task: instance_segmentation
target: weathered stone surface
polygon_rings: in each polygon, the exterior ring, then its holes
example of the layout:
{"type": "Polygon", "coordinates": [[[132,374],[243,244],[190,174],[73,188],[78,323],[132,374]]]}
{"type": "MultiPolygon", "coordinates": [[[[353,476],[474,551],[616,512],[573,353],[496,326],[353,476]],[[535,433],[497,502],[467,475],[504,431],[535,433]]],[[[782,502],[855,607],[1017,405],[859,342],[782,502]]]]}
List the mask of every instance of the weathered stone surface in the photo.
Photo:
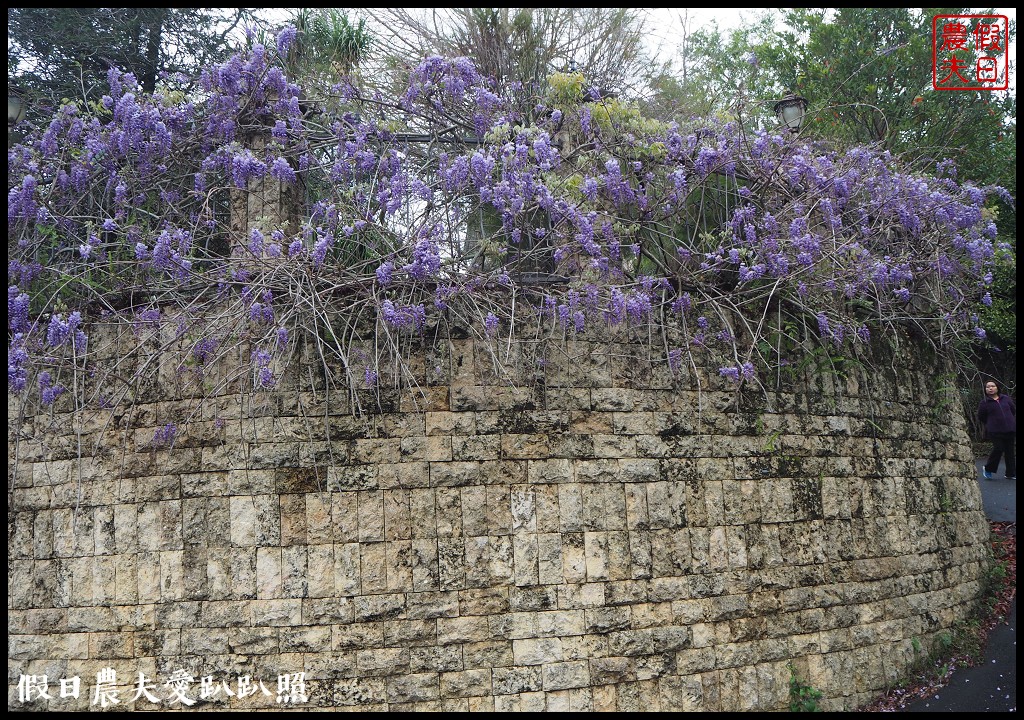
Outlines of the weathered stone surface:
{"type": "MultiPolygon", "coordinates": [[[[107,665],[124,684],[143,670],[161,689],[176,669],[235,683],[242,676],[264,681],[269,693],[218,699],[217,709],[275,708],[279,675],[304,672],[311,709],[438,711],[741,711],[786,709],[790,663],[825,695],[826,709],[851,709],[894,680],[913,662],[913,637],[924,643],[965,617],[981,591],[987,531],[962,422],[952,415],[934,423],[879,395],[893,383],[850,377],[841,394],[809,374],[792,393],[771,393],[774,410],[740,411],[712,366],[673,377],[627,341],[560,341],[538,371],[539,347],[512,348],[509,355],[535,364],[515,389],[500,381],[489,344],[459,339],[410,356],[410,374],[427,383],[413,390],[361,394],[361,413],[323,405],[322,398],[284,377],[280,392],[255,404],[236,383],[202,405],[174,450],[151,448],[154,430],[195,408],[156,384],[128,423],[119,425],[94,412],[81,427],[94,441],[80,462],[69,419],[25,424],[18,445],[9,443],[9,710],[36,707],[17,698],[21,675],[93,677],[107,665]]],[[[907,368],[902,381],[930,402],[929,369],[907,368]]],[[[69,700],[49,700],[48,710],[88,709],[69,700]]]]}

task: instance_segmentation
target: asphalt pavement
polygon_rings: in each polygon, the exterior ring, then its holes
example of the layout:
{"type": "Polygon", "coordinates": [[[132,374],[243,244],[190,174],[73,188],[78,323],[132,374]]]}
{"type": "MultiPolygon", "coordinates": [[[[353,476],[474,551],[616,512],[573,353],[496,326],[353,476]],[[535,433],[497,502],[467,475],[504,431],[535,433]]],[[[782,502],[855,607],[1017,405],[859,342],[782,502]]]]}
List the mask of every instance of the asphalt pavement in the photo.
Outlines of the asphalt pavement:
{"type": "MultiPolygon", "coordinates": [[[[1013,600],[1007,624],[997,625],[990,633],[983,663],[971,668],[964,668],[954,673],[949,684],[926,697],[905,707],[907,712],[1016,712],[1016,599],[1013,600]]],[[[976,461],[978,481],[981,489],[986,516],[992,521],[1016,522],[1016,481],[1006,479],[1002,465],[993,480],[985,480],[982,473],[984,458],[976,461]]]]}

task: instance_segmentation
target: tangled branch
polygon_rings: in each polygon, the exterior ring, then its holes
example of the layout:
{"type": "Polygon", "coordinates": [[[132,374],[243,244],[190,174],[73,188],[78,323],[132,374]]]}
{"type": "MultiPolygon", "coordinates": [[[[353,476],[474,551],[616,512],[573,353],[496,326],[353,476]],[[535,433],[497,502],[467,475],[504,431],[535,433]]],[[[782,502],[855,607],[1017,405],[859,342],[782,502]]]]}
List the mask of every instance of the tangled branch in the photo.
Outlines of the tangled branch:
{"type": "Polygon", "coordinates": [[[67,105],[40,131],[9,151],[9,393],[23,401],[48,405],[73,397],[77,409],[134,403],[167,349],[182,357],[168,377],[208,397],[233,384],[264,392],[280,385],[285,361],[296,352],[312,352],[323,368],[327,386],[350,394],[375,387],[385,375],[403,382],[403,355],[411,338],[444,331],[511,343],[521,329],[545,327],[568,336],[608,327],[651,339],[652,357],[679,373],[697,354],[713,360],[719,375],[735,384],[775,382],[811,343],[838,350],[912,332],[942,348],[961,337],[979,335],[976,307],[986,301],[993,260],[1010,248],[999,241],[985,201],[1000,190],[955,183],[944,162],[930,176],[912,172],[890,154],[863,147],[840,149],[737,126],[652,121],[630,105],[587,88],[580,74],[555,75],[530,108],[512,106],[467,58],[429,57],[407,75],[404,94],[392,98],[364,91],[348,76],[322,96],[308,98],[283,61],[295,31],[282,33],[275,49],[258,46],[203,74],[203,97],[188,101],[171,91],[143,94],[133,76],[110,70],[110,93],[98,107],[67,105]],[[100,352],[92,338],[103,325],[134,330],[119,353],[100,352]],[[213,369],[224,356],[242,353],[233,373],[213,369]]]}

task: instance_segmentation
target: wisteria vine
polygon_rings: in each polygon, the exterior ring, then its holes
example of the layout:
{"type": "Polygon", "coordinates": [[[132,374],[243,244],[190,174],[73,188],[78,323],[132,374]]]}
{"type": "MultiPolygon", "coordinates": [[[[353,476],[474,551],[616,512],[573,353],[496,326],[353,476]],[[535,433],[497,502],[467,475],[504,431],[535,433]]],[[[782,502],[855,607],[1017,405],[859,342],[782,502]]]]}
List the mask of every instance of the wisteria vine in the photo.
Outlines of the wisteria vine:
{"type": "MultiPolygon", "coordinates": [[[[754,383],[769,378],[810,340],[837,350],[912,331],[942,348],[965,336],[982,335],[975,309],[988,300],[994,259],[1011,248],[1000,240],[986,201],[1001,190],[957,182],[952,162],[941,162],[930,176],[910,171],[891,155],[870,147],[837,148],[729,123],[656,122],[627,103],[585,89],[582,75],[556,75],[532,108],[515,107],[467,58],[429,58],[409,73],[406,92],[393,98],[342,77],[326,97],[308,97],[283,60],[296,35],[289,28],[272,49],[258,45],[203,74],[200,94],[189,99],[172,90],[145,95],[132,75],[111,69],[108,94],[96,108],[66,104],[48,125],[9,150],[8,394],[47,405],[106,407],[132,400],[135,383],[158,369],[162,349],[186,348],[177,376],[192,375],[204,393],[242,379],[256,391],[278,387],[285,358],[310,339],[327,373],[350,388],[373,387],[399,363],[402,340],[446,326],[493,342],[539,326],[571,338],[599,329],[661,338],[651,357],[679,374],[698,356],[727,383],[754,383]],[[94,349],[93,334],[106,325],[133,328],[134,349],[111,357],[94,349]],[[245,346],[236,376],[216,375],[213,364],[245,346]]],[[[171,443],[177,427],[168,424],[153,443],[171,443]]]]}

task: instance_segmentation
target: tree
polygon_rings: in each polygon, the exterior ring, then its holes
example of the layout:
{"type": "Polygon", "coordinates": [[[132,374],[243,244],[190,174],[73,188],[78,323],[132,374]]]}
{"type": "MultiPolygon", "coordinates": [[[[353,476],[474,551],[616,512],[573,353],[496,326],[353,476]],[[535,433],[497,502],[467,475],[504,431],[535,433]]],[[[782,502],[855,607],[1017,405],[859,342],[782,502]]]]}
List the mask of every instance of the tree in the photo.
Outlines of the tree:
{"type": "MultiPolygon", "coordinates": [[[[997,152],[993,163],[992,145],[1007,141],[1011,119],[1015,117],[1016,100],[1014,94],[983,91],[940,91],[932,89],[932,44],[931,13],[909,8],[841,8],[832,13],[821,10],[794,9],[784,15],[789,28],[760,48],[766,55],[765,63],[773,68],[780,86],[815,97],[813,122],[835,124],[830,133],[861,143],[878,142],[929,167],[946,157],[960,157],[960,174],[980,182],[1008,185],[1010,160],[997,152]]],[[[952,13],[970,13],[967,9],[952,9],[952,13]]]]}
{"type": "Polygon", "coordinates": [[[367,29],[365,20],[353,21],[344,13],[332,8],[301,8],[294,11],[291,19],[297,36],[289,49],[285,62],[291,74],[306,83],[317,83],[327,87],[350,74],[364,59],[373,44],[373,38],[367,29]]]}
{"type": "MultiPolygon", "coordinates": [[[[941,174],[982,186],[997,185],[1006,189],[986,211],[1009,249],[999,254],[987,292],[974,307],[988,338],[961,348],[972,359],[963,365],[967,374],[979,364],[995,377],[1014,378],[1016,338],[1015,205],[1011,198],[1016,195],[1016,98],[1013,92],[967,91],[939,91],[932,89],[932,15],[941,11],[904,8],[843,8],[772,11],[722,37],[715,28],[692,34],[686,47],[685,72],[663,82],[661,104],[681,103],[703,112],[714,112],[755,125],[769,123],[772,100],[793,90],[811,101],[803,137],[822,138],[838,144],[862,143],[884,148],[921,171],[941,174]],[[1006,352],[989,353],[989,346],[1006,352]]],[[[968,9],[941,10],[944,14],[968,14],[968,9]]],[[[1015,24],[1010,23],[1010,37],[1015,37],[1015,24]]]]}
{"type": "MultiPolygon", "coordinates": [[[[878,143],[927,170],[948,158],[955,158],[956,177],[984,185],[997,184],[1016,196],[1016,94],[988,91],[939,91],[932,89],[932,11],[904,8],[840,8],[833,13],[818,9],[792,9],[783,16],[788,28],[751,50],[764,58],[763,67],[772,67],[777,84],[814,98],[811,121],[825,130],[822,134],[861,143],[878,143]]],[[[1004,349],[1015,350],[1015,259],[1012,253],[1003,255],[989,296],[994,301],[978,308],[991,340],[1004,349]]],[[[1002,236],[1015,246],[1015,207],[1010,201],[998,200],[993,215],[1002,236]]],[[[947,14],[970,14],[969,8],[943,10],[947,14]]],[[[1010,38],[1015,37],[1015,25],[1010,24],[1010,38]]]]}
{"type": "Polygon", "coordinates": [[[9,9],[9,83],[31,98],[30,110],[41,116],[51,113],[65,99],[95,101],[103,94],[108,70],[112,67],[134,73],[143,92],[154,92],[160,73],[180,73],[194,77],[200,69],[228,56],[230,35],[247,13],[242,9],[217,10],[194,8],[50,8],[22,7],[9,9]]]}
{"type": "MultiPolygon", "coordinates": [[[[551,71],[583,72],[588,86],[621,93],[635,86],[647,73],[643,48],[644,16],[633,8],[557,8],[450,8],[415,11],[399,8],[371,9],[368,13],[392,62],[412,68],[429,55],[470,57],[482,75],[492,79],[507,93],[514,93],[522,106],[541,89],[551,71]]],[[[524,114],[531,108],[522,107],[524,114]]]]}
{"type": "MultiPolygon", "coordinates": [[[[931,14],[912,8],[842,8],[771,11],[722,37],[715,27],[692,34],[686,48],[685,66],[677,74],[675,92],[702,99],[709,104],[699,110],[735,113],[741,106],[747,121],[770,117],[771,102],[787,92],[796,92],[810,99],[807,133],[852,143],[878,144],[929,171],[944,158],[958,158],[959,175],[984,184],[996,183],[1015,193],[1015,94],[1005,92],[932,90],[932,59],[931,14]]],[[[1015,25],[1010,26],[1010,38],[1015,36],[1015,25]]],[[[952,8],[951,13],[970,11],[952,8]]]]}

